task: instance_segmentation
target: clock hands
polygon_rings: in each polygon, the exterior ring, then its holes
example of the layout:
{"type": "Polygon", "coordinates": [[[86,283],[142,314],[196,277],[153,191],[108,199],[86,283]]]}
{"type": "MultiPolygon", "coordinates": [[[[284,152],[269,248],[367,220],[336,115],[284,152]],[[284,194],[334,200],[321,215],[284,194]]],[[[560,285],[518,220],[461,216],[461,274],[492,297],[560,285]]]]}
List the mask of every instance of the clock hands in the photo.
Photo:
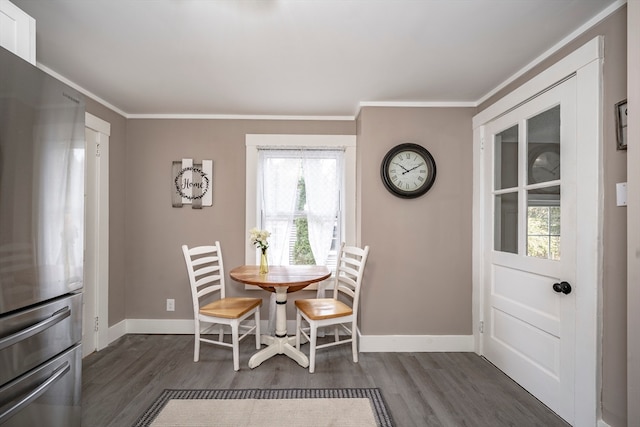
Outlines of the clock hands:
{"type": "Polygon", "coordinates": [[[401,167],[403,169],[404,169],[405,172],[403,172],[403,174],[406,173],[408,171],[403,165],[396,162],[392,162],[392,163],[397,165],[401,167]]]}
{"type": "Polygon", "coordinates": [[[402,175],[404,175],[416,169],[422,165],[422,163],[413,167],[409,169],[406,168],[402,165],[398,163],[394,162],[391,162],[394,164],[401,167],[404,171],[403,170],[402,175]]]}
{"type": "Polygon", "coordinates": [[[405,174],[421,166],[422,164],[422,163],[418,165],[417,165],[412,168],[407,170],[405,168],[405,172],[402,173],[405,174]]]}
{"type": "Polygon", "coordinates": [[[391,163],[395,164],[400,167],[404,170],[402,173],[403,175],[409,172],[410,172],[415,169],[422,165],[422,163],[413,167],[409,169],[406,168],[401,164],[394,162],[391,163]]]}
{"type": "Polygon", "coordinates": [[[540,166],[539,169],[543,170],[553,175],[555,175],[557,170],[559,169],[560,165],[558,165],[552,169],[550,169],[546,167],[540,166]]]}

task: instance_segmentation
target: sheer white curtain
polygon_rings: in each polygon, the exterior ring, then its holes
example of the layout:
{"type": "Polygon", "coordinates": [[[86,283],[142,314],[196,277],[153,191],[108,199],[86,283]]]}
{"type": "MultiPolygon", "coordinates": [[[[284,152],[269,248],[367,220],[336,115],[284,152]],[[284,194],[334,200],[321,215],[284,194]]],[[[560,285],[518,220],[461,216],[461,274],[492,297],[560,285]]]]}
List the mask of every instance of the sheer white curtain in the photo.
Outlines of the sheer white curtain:
{"type": "Polygon", "coordinates": [[[262,208],[262,223],[261,228],[272,232],[269,239],[268,262],[272,265],[289,265],[289,237],[294,218],[297,187],[297,183],[299,178],[301,161],[299,155],[293,156],[289,150],[260,150],[261,179],[260,183],[262,190],[261,204],[262,208]]]}
{"type": "MultiPolygon", "coordinates": [[[[294,218],[297,188],[301,165],[300,153],[289,150],[266,150],[259,150],[259,161],[260,169],[258,174],[262,197],[261,201],[262,221],[261,228],[272,232],[269,239],[268,260],[270,265],[289,265],[289,238],[294,218]]],[[[271,294],[269,309],[269,318],[267,331],[272,336],[275,332],[275,318],[276,304],[275,293],[271,294]]]]}
{"type": "Polygon", "coordinates": [[[306,189],[306,205],[308,225],[308,235],[311,248],[316,264],[325,265],[330,251],[339,205],[341,182],[342,156],[343,152],[335,151],[317,150],[319,151],[304,151],[303,156],[303,171],[306,189]]]}
{"type": "MultiPolygon", "coordinates": [[[[325,151],[319,152],[307,151],[304,158],[303,167],[306,189],[306,193],[308,228],[308,234],[310,246],[317,264],[325,266],[331,247],[334,229],[340,204],[340,197],[342,185],[342,175],[339,171],[343,170],[342,164],[344,155],[344,151],[325,151]]],[[[317,284],[317,298],[324,298],[329,285],[330,280],[317,284]]],[[[320,336],[325,335],[320,331],[320,336]]]]}

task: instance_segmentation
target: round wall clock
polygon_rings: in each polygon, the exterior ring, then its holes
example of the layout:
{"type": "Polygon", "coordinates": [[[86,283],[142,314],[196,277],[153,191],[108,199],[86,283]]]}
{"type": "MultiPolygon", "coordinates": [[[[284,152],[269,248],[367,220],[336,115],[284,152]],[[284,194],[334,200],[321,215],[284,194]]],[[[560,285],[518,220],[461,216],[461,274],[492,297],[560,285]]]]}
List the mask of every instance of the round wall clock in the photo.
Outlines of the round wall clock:
{"type": "Polygon", "coordinates": [[[381,165],[381,178],[386,188],[393,194],[399,197],[406,198],[415,198],[423,195],[431,188],[435,181],[436,173],[436,165],[432,156],[428,150],[418,144],[408,143],[404,143],[396,146],[389,150],[383,159],[381,165]]]}

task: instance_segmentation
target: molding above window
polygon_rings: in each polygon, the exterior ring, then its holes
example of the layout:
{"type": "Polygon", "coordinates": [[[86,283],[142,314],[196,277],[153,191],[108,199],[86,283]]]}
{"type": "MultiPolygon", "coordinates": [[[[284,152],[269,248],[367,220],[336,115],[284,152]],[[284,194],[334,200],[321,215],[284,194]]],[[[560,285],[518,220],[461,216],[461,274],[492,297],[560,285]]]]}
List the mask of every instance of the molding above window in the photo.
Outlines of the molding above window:
{"type": "Polygon", "coordinates": [[[283,134],[247,134],[245,140],[245,145],[248,147],[258,146],[267,147],[351,147],[355,148],[356,144],[356,135],[305,135],[283,134]]]}

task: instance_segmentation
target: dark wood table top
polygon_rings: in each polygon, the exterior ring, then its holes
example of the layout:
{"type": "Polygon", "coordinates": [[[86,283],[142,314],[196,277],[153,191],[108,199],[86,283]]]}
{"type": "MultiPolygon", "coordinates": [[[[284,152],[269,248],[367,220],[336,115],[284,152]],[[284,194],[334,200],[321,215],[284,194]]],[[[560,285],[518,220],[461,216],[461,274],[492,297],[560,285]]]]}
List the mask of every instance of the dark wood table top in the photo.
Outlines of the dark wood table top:
{"type": "Polygon", "coordinates": [[[306,265],[280,266],[269,266],[269,272],[266,274],[259,274],[259,265],[244,265],[232,269],[229,274],[232,279],[241,283],[258,286],[268,291],[275,292],[275,287],[288,287],[287,292],[294,292],[302,289],[313,283],[323,281],[331,276],[331,272],[326,266],[306,265]]]}

